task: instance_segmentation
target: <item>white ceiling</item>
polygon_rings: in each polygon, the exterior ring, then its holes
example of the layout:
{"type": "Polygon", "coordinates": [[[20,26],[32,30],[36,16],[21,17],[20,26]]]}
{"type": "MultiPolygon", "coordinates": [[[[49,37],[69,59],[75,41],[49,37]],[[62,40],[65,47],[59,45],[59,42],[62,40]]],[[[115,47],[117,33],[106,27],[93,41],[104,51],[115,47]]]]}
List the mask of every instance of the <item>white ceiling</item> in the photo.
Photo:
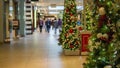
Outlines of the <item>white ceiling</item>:
{"type": "MultiPolygon", "coordinates": [[[[60,5],[64,5],[64,0],[39,0],[39,2],[36,2],[38,6],[50,6],[52,4],[60,5]]],[[[83,5],[83,0],[76,0],[76,3],[79,5],[83,5]]]]}
{"type": "MultiPolygon", "coordinates": [[[[45,14],[57,14],[64,9],[64,0],[39,0],[39,2],[35,2],[34,4],[38,7],[38,10],[41,10],[39,11],[45,14]]],[[[78,10],[82,10],[83,8],[83,0],[76,0],[76,3],[78,7],[77,6],[78,10]]]]}

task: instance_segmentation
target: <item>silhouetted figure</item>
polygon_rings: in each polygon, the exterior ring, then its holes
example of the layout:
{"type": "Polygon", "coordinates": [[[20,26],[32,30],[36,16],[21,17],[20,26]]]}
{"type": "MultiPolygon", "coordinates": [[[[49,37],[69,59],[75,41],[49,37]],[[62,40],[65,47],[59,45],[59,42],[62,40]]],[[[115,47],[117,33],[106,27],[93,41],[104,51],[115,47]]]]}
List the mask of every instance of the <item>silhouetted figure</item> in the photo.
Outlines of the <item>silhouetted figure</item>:
{"type": "Polygon", "coordinates": [[[55,17],[54,22],[55,34],[56,34],[58,26],[58,22],[56,18],[55,17]]]}
{"type": "Polygon", "coordinates": [[[48,34],[49,33],[51,24],[51,22],[48,18],[45,23],[48,34]]]}

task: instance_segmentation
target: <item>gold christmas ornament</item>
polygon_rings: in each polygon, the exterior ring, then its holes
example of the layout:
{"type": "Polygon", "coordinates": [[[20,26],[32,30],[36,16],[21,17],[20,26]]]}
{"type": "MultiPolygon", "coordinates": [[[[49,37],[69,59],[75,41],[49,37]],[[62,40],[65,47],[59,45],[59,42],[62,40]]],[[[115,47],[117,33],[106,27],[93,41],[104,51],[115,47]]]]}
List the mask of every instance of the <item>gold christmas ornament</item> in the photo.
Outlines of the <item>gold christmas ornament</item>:
{"type": "Polygon", "coordinates": [[[99,15],[105,15],[106,13],[105,8],[104,7],[100,7],[99,10],[99,15]]]}
{"type": "Polygon", "coordinates": [[[71,16],[70,20],[77,21],[77,17],[71,16]]]}
{"type": "Polygon", "coordinates": [[[102,33],[98,33],[97,36],[97,38],[101,38],[102,37],[102,33]]]}
{"type": "Polygon", "coordinates": [[[74,20],[77,21],[77,17],[75,17],[74,20]]]}
{"type": "Polygon", "coordinates": [[[73,20],[74,18],[74,16],[71,16],[70,19],[73,20]]]}
{"type": "Polygon", "coordinates": [[[92,45],[93,44],[91,40],[88,41],[89,45],[92,45]]]}

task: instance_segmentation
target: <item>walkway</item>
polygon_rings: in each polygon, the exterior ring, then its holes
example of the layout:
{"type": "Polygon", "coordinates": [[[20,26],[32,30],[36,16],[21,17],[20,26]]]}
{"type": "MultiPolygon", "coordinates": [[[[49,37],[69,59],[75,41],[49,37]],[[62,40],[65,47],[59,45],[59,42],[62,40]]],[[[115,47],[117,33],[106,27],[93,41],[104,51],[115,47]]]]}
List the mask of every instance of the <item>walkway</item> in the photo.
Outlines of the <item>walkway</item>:
{"type": "Polygon", "coordinates": [[[54,34],[54,33],[52,30],[50,33],[46,33],[45,30],[43,33],[39,33],[37,30],[32,36],[27,36],[24,38],[20,38],[20,39],[15,41],[10,44],[8,44],[0,45],[0,68],[82,68],[82,63],[84,62],[85,58],[84,56],[80,57],[82,56],[65,56],[61,53],[63,53],[62,50],[61,46],[58,46],[57,42],[58,34],[54,34]]]}

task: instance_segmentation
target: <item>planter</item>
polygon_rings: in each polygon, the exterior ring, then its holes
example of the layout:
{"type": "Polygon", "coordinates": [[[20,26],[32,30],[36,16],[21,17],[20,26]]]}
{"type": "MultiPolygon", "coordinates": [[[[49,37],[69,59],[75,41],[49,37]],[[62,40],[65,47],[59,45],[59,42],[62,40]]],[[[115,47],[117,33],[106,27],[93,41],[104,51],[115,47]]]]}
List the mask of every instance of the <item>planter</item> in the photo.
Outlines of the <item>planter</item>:
{"type": "Polygon", "coordinates": [[[79,56],[80,54],[80,50],[79,49],[75,50],[64,49],[64,53],[65,55],[74,56],[79,56]]]}

